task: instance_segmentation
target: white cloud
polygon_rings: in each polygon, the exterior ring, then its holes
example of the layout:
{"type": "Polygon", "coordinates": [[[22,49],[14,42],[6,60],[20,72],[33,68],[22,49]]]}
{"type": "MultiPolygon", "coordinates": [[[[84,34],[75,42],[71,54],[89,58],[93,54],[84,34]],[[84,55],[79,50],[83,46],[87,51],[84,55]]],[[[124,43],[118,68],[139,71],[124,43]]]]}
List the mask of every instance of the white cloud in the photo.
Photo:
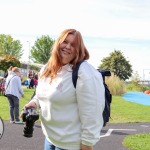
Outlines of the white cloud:
{"type": "Polygon", "coordinates": [[[20,1],[16,0],[12,2],[9,0],[7,0],[0,5],[0,16],[2,24],[0,24],[0,32],[18,34],[22,33],[23,34],[57,34],[65,28],[75,28],[81,31],[85,35],[89,36],[90,35],[94,36],[109,37],[115,37],[150,38],[150,31],[148,30],[150,25],[150,19],[146,16],[149,14],[150,16],[150,11],[148,8],[149,4],[148,0],[146,4],[143,2],[145,5],[141,7],[141,2],[140,4],[134,1],[128,1],[130,0],[125,1],[121,0],[121,1],[112,0],[108,1],[100,0],[81,0],[83,1],[78,0],[74,1],[70,0],[66,0],[62,1],[58,0],[52,1],[54,0],[24,0],[20,1]]]}
{"type": "Polygon", "coordinates": [[[25,57],[27,59],[29,48],[27,41],[30,41],[31,46],[33,45],[37,37],[39,37],[42,35],[51,35],[49,36],[58,35],[64,28],[75,28],[81,32],[85,36],[96,36],[101,38],[98,42],[90,41],[86,43],[91,55],[90,61],[96,66],[100,65],[100,60],[104,57],[108,56],[110,52],[115,49],[119,49],[125,52],[125,56],[127,56],[130,60],[133,65],[135,70],[142,72],[143,68],[148,68],[150,63],[149,59],[150,53],[149,54],[150,45],[146,42],[139,45],[140,41],[146,40],[150,40],[150,29],[149,31],[150,23],[150,1],[148,0],[141,1],[141,0],[98,0],[55,0],[0,0],[0,34],[11,34],[15,39],[19,39],[23,43],[23,47],[25,51],[24,59],[25,57]]]}

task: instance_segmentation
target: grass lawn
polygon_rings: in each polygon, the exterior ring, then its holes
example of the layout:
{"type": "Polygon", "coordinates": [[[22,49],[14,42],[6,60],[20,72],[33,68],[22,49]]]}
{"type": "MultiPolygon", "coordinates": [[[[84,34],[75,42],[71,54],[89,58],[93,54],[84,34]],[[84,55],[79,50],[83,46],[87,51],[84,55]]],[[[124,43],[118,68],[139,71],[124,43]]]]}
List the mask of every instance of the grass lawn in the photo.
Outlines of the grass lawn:
{"type": "MultiPolygon", "coordinates": [[[[149,118],[150,110],[150,106],[146,106],[130,102],[124,100],[122,97],[118,96],[113,96],[111,107],[111,116],[110,123],[118,123],[137,122],[150,122],[150,116],[149,118]]],[[[139,135],[126,136],[125,140],[123,141],[123,145],[129,148],[131,149],[129,150],[149,150],[150,148],[150,142],[146,142],[150,140],[150,135],[148,134],[137,134],[139,135]],[[147,148],[149,149],[143,149],[141,148],[145,147],[145,143],[147,148]],[[143,141],[144,142],[139,142],[141,139],[142,137],[143,141]]],[[[9,120],[9,107],[7,98],[3,96],[0,96],[0,117],[4,120],[9,120]]],[[[25,95],[25,97],[20,99],[20,112],[25,104],[30,100],[30,98],[34,91],[34,89],[24,89],[25,95]]]]}
{"type": "MultiPolygon", "coordinates": [[[[8,97],[0,96],[0,117],[4,120],[10,120],[9,115],[9,104],[7,98],[8,97]]],[[[20,113],[21,111],[24,106],[30,99],[30,98],[34,91],[34,89],[24,89],[25,97],[20,99],[20,113]]]]}
{"type": "MultiPolygon", "coordinates": [[[[150,122],[150,118],[149,116],[150,110],[150,106],[146,106],[130,102],[126,101],[122,98],[119,96],[113,96],[113,99],[111,107],[111,115],[112,119],[109,121],[112,123],[118,123],[137,122],[150,122]]],[[[138,134],[126,136],[123,142],[123,145],[129,149],[132,150],[150,150],[150,141],[149,143],[150,138],[150,134],[149,133],[147,134],[138,134]]]]}
{"type": "Polygon", "coordinates": [[[130,150],[150,150],[150,133],[146,133],[148,134],[139,134],[126,136],[123,142],[123,145],[126,147],[130,148],[130,150]]]}
{"type": "MultiPolygon", "coordinates": [[[[130,102],[125,101],[122,97],[118,96],[113,96],[111,107],[111,116],[110,123],[118,123],[135,122],[150,122],[150,116],[149,118],[150,110],[150,106],[146,106],[130,102]]],[[[4,120],[9,120],[9,107],[7,98],[3,96],[0,96],[0,115],[3,119],[4,120]]],[[[20,111],[21,111],[23,107],[30,99],[30,98],[34,91],[34,89],[24,89],[25,97],[20,99],[20,111]]]]}
{"type": "Polygon", "coordinates": [[[110,122],[113,123],[119,123],[136,122],[150,122],[150,116],[149,118],[150,110],[150,106],[141,105],[136,103],[130,102],[127,101],[122,98],[123,97],[117,96],[113,96],[113,98],[111,106],[111,117],[110,122]]]}

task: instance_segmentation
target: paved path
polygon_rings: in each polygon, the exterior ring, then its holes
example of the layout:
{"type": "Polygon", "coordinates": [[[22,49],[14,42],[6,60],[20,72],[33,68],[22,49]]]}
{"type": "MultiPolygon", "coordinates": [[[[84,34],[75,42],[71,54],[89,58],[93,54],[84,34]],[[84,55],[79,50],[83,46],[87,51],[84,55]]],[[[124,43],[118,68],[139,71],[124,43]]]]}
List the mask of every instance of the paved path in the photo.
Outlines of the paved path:
{"type": "MultiPolygon", "coordinates": [[[[41,127],[39,123],[36,123],[35,126],[33,136],[32,138],[27,138],[22,135],[23,129],[23,124],[11,124],[7,121],[5,121],[4,124],[5,128],[4,129],[4,134],[1,140],[0,141],[0,150],[43,150],[44,141],[44,137],[42,131],[41,132],[41,127]]],[[[122,142],[125,136],[132,134],[143,133],[150,133],[150,123],[127,123],[123,124],[119,123],[121,124],[109,124],[105,127],[102,130],[101,136],[102,136],[100,141],[94,146],[94,150],[126,150],[128,149],[122,146],[122,142]]]]}

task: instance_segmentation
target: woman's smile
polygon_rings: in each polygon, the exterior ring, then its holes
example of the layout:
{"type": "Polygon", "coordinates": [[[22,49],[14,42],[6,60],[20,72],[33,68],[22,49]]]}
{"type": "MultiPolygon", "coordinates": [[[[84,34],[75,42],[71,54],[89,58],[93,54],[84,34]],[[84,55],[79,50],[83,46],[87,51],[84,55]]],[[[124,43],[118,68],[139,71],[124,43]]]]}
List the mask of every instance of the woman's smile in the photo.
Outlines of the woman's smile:
{"type": "Polygon", "coordinates": [[[70,56],[71,52],[70,51],[63,49],[62,48],[62,52],[65,54],[69,54],[70,56]]]}
{"type": "Polygon", "coordinates": [[[72,34],[68,35],[66,39],[65,38],[65,42],[64,40],[60,45],[60,53],[62,58],[62,62],[63,64],[67,64],[72,61],[75,57],[75,52],[74,41],[74,37],[75,39],[74,35],[70,35],[72,34]]]}

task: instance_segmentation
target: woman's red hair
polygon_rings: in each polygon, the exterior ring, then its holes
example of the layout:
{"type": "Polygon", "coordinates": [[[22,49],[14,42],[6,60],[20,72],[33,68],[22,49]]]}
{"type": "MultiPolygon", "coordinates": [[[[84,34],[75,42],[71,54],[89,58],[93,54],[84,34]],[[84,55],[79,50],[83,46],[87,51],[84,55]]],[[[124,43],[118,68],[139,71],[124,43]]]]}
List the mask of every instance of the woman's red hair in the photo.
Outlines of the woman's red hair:
{"type": "Polygon", "coordinates": [[[76,29],[67,29],[62,32],[61,33],[55,42],[52,48],[52,51],[50,59],[49,59],[45,69],[41,76],[41,78],[50,77],[51,81],[56,77],[57,73],[62,67],[63,66],[61,56],[59,51],[60,45],[66,38],[69,34],[73,34],[75,37],[74,43],[75,47],[75,50],[76,54],[75,59],[74,59],[69,63],[73,65],[73,68],[76,64],[77,63],[82,60],[88,60],[89,58],[89,53],[84,44],[83,39],[80,32],[75,30],[76,29]]]}

